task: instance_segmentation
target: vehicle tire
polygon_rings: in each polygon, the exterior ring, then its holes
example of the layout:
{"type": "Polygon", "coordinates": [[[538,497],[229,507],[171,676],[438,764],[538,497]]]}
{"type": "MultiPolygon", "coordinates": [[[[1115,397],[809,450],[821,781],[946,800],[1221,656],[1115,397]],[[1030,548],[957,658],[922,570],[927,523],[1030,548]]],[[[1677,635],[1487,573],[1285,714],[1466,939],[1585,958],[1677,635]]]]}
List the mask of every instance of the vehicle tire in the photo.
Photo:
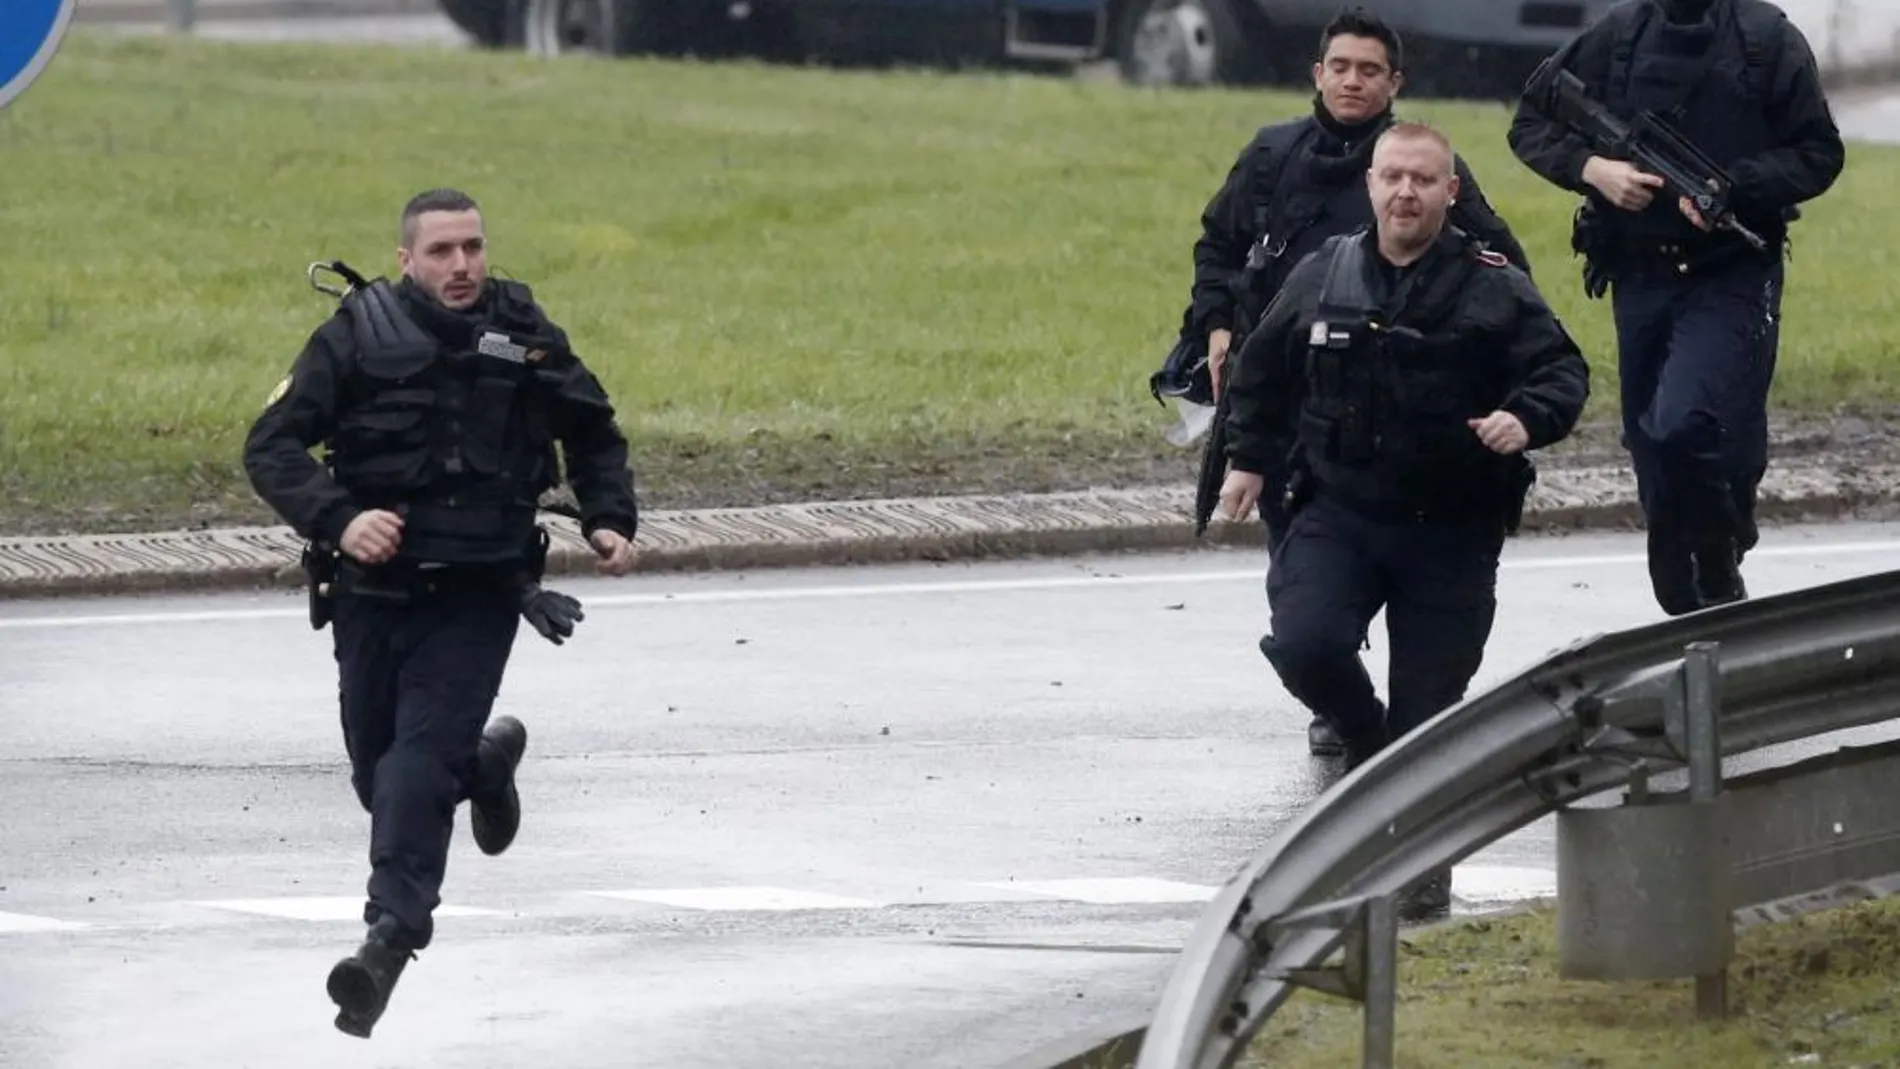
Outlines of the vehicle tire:
{"type": "Polygon", "coordinates": [[[551,56],[578,53],[591,53],[610,56],[637,54],[681,55],[691,46],[691,36],[683,20],[682,0],[525,0],[524,42],[528,52],[551,56]]]}
{"type": "Polygon", "coordinates": [[[1123,81],[1139,85],[1203,86],[1275,80],[1277,74],[1262,43],[1270,35],[1264,19],[1243,0],[1130,0],[1121,22],[1116,45],[1117,62],[1123,81]]]}

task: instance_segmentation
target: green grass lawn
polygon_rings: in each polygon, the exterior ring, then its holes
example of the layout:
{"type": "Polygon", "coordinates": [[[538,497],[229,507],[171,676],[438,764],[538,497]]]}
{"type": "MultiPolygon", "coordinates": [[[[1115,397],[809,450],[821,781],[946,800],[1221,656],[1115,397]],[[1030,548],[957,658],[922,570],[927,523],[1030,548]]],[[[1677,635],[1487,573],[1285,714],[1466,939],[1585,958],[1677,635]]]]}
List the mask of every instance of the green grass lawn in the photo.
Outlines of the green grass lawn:
{"type": "MultiPolygon", "coordinates": [[[[1401,935],[1396,1060],[1399,1069],[1700,1069],[1772,1069],[1792,1065],[1886,1067],[1900,1057],[1900,1017],[1895,1016],[1895,979],[1900,970],[1900,902],[1885,899],[1740,931],[1729,973],[1729,1018],[1713,1022],[1695,1018],[1694,980],[1612,983],[1558,979],[1553,911],[1546,909],[1502,919],[1460,921],[1423,933],[1401,935]]],[[[1360,1064],[1362,1017],[1358,1004],[1300,990],[1267,1024],[1238,1069],[1332,1069],[1360,1064]]]]}
{"type": "MultiPolygon", "coordinates": [[[[974,489],[1034,489],[1148,478],[1190,480],[1194,461],[1160,442],[1170,416],[1147,397],[1145,380],[1169,342],[1186,298],[1200,210],[1255,127],[1306,109],[1300,93],[1140,91],[1109,83],[1028,76],[869,73],[638,61],[547,61],[523,55],[117,38],[76,29],[41,80],[0,114],[0,240],[7,252],[0,298],[0,525],[10,532],[268,521],[243,480],[238,454],[248,423],[333,300],[307,287],[306,264],[338,257],[370,272],[392,272],[399,206],[420,187],[457,184],[484,202],[495,267],[531,284],[617,398],[649,504],[675,506],[974,489]]],[[[1895,398],[1894,223],[1885,194],[1892,155],[1855,146],[1842,184],[1801,223],[1788,293],[1780,403],[1810,408],[1895,398]]],[[[1582,299],[1567,242],[1572,202],[1509,158],[1501,108],[1421,103],[1404,109],[1445,127],[1530,249],[1550,297],[1594,358],[1599,390],[1591,418],[1614,414],[1608,305],[1582,299]]]]}

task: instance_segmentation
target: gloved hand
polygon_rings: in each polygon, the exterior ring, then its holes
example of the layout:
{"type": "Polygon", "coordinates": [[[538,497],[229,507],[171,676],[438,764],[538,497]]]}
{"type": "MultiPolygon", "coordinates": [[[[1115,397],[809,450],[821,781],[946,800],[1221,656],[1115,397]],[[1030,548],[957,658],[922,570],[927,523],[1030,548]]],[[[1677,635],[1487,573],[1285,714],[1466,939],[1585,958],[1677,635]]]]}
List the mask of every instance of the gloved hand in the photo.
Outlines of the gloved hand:
{"type": "Polygon", "coordinates": [[[538,583],[531,583],[523,588],[520,601],[521,614],[534,629],[549,641],[558,646],[572,635],[575,624],[585,619],[581,603],[570,595],[542,588],[538,583]]]}

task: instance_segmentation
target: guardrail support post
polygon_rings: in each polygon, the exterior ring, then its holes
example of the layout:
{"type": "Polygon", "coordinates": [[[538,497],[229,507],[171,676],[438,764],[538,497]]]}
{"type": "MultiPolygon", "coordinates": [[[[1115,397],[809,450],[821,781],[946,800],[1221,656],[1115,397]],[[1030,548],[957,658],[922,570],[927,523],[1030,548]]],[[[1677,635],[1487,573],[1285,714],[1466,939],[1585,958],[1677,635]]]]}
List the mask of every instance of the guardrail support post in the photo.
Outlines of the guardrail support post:
{"type": "MultiPolygon", "coordinates": [[[[1692,805],[1707,805],[1717,802],[1722,786],[1720,751],[1717,725],[1719,713],[1719,684],[1718,643],[1698,641],[1685,648],[1683,672],[1684,700],[1684,732],[1689,762],[1690,798],[1692,805]]],[[[1723,1017],[1727,1015],[1727,970],[1725,961],[1721,967],[1696,975],[1697,1016],[1707,1019],[1723,1017]]],[[[1717,903],[1726,919],[1730,914],[1729,902],[1717,903]]]]}
{"type": "Polygon", "coordinates": [[[1666,732],[1687,759],[1690,787],[1686,802],[1652,797],[1639,775],[1623,805],[1615,808],[1567,809],[1558,813],[1558,947],[1560,975],[1568,979],[1625,980],[1695,978],[1697,1014],[1705,1018],[1725,1015],[1727,966],[1733,955],[1733,869],[1727,826],[1728,799],[1721,784],[1717,647],[1713,642],[1687,645],[1666,709],[1666,732]]]}
{"type": "Polygon", "coordinates": [[[1289,984],[1360,1002],[1363,1007],[1363,1042],[1362,1069],[1393,1069],[1396,1051],[1396,1011],[1398,923],[1392,896],[1374,895],[1311,907],[1268,921],[1265,936],[1271,941],[1295,930],[1322,929],[1344,930],[1346,939],[1340,966],[1288,970],[1279,977],[1289,984]]]}
{"type": "Polygon", "coordinates": [[[1361,922],[1365,959],[1363,1062],[1363,1069],[1393,1069],[1396,1051],[1397,945],[1398,930],[1393,898],[1379,895],[1366,902],[1361,922]]]}
{"type": "Polygon", "coordinates": [[[195,26],[195,0],[166,0],[165,6],[168,28],[174,32],[187,32],[195,26]]]}

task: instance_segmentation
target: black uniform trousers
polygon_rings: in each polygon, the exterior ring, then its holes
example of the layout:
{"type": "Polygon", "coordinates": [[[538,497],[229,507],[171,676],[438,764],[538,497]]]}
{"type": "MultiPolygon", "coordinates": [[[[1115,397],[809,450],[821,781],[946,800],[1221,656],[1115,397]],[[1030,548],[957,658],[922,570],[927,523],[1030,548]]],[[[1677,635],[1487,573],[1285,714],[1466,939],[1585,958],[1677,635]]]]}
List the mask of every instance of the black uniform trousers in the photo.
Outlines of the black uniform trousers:
{"type": "Polygon", "coordinates": [[[1768,461],[1767,402],[1777,360],[1783,267],[1779,259],[1750,255],[1683,274],[1666,261],[1651,261],[1620,269],[1611,294],[1617,334],[1624,439],[1637,479],[1640,504],[1652,537],[1652,580],[1657,601],[1666,612],[1678,614],[1698,608],[1689,553],[1733,539],[1741,551],[1756,542],[1756,495],[1768,461]]]}
{"type": "Polygon", "coordinates": [[[1462,699],[1481,662],[1495,616],[1496,573],[1505,533],[1496,519],[1403,519],[1371,515],[1327,497],[1323,492],[1294,512],[1283,540],[1273,553],[1267,582],[1272,628],[1259,645],[1291,695],[1331,723],[1348,747],[1349,760],[1361,760],[1462,699]],[[1371,621],[1384,608],[1389,642],[1387,705],[1380,702],[1360,655],[1371,621]]]}
{"type": "Polygon", "coordinates": [[[498,693],[520,621],[516,588],[496,577],[446,578],[430,582],[390,583],[390,591],[359,589],[339,596],[332,624],[338,665],[342,730],[356,796],[372,817],[365,922],[372,925],[385,913],[399,921],[405,947],[418,951],[430,943],[458,805],[478,790],[498,787],[508,771],[497,762],[483,774],[480,739],[498,693]]]}

